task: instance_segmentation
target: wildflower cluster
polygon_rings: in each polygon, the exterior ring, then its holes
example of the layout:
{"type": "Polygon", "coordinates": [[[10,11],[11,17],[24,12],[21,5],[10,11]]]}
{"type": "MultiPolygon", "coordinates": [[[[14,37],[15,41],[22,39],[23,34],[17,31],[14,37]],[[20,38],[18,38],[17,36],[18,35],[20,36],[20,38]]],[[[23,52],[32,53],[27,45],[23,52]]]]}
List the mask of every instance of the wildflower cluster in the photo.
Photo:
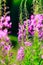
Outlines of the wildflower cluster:
{"type": "Polygon", "coordinates": [[[6,16],[5,18],[5,15],[1,17],[0,20],[0,53],[1,51],[0,56],[1,56],[0,61],[2,64],[5,64],[5,60],[6,56],[11,55],[8,53],[12,53],[10,52],[11,48],[11,42],[9,36],[8,38],[9,31],[8,31],[10,27],[11,29],[11,25],[12,23],[10,21],[10,16],[6,16]]]}
{"type": "Polygon", "coordinates": [[[14,59],[12,61],[13,50],[12,52],[12,48],[11,44],[12,46],[10,39],[8,35],[10,33],[10,29],[12,24],[10,21],[11,20],[10,17],[9,13],[11,13],[7,10],[10,8],[6,6],[6,0],[1,1],[1,0],[0,1],[0,65],[11,65],[15,62],[13,61],[14,59]]]}
{"type": "Polygon", "coordinates": [[[7,17],[2,16],[0,20],[0,49],[3,45],[3,50],[7,50],[6,53],[10,48],[10,40],[8,36],[8,28],[11,28],[11,23],[9,23],[10,19],[10,16],[5,16],[7,17]]]}
{"type": "Polygon", "coordinates": [[[25,20],[22,25],[21,24],[19,24],[19,31],[18,31],[18,41],[19,41],[20,45],[23,44],[22,46],[19,47],[23,47],[24,49],[22,49],[22,51],[21,51],[21,49],[20,50],[19,49],[17,54],[17,61],[19,59],[19,61],[23,60],[21,63],[24,63],[25,65],[29,65],[29,64],[32,65],[33,64],[33,65],[39,65],[39,62],[41,64],[41,61],[43,63],[42,60],[43,60],[43,44],[42,43],[43,43],[43,14],[31,15],[30,19],[25,20]],[[26,39],[27,33],[28,32],[28,40],[26,39]],[[22,54],[22,51],[24,52],[24,54],[22,54]],[[27,28],[27,25],[28,25],[28,28],[27,28]],[[22,55],[23,55],[23,58],[22,58],[22,55]],[[38,59],[40,59],[39,61],[38,59]],[[33,38],[31,39],[31,38],[33,38]],[[27,28],[27,29],[26,28],[27,28]],[[28,30],[27,29],[28,29],[28,30]],[[24,58],[24,59],[23,59],[24,58]],[[37,60],[37,61],[36,60],[37,60]],[[24,62],[25,62],[25,63],[24,62]],[[36,64],[35,64],[36,63],[36,64]]]}
{"type": "Polygon", "coordinates": [[[26,37],[26,25],[28,24],[28,30],[29,36],[33,36],[34,35],[34,31],[37,30],[39,35],[39,38],[43,39],[43,15],[42,14],[39,14],[35,15],[31,15],[30,19],[29,19],[23,22],[25,23],[23,25],[19,25],[19,29],[18,36],[18,41],[21,41],[22,36],[24,35],[24,40],[26,37]],[[29,23],[27,23],[27,22],[28,22],[29,23]]]}
{"type": "Polygon", "coordinates": [[[7,17],[3,16],[2,16],[0,20],[0,29],[7,28],[11,28],[11,24],[13,23],[10,23],[10,16],[5,16],[7,17]]]}
{"type": "Polygon", "coordinates": [[[34,35],[34,31],[37,30],[38,32],[39,38],[43,39],[43,14],[36,14],[38,15],[33,16],[35,15],[31,15],[31,18],[30,23],[28,28],[28,32],[32,35],[34,35]]]}

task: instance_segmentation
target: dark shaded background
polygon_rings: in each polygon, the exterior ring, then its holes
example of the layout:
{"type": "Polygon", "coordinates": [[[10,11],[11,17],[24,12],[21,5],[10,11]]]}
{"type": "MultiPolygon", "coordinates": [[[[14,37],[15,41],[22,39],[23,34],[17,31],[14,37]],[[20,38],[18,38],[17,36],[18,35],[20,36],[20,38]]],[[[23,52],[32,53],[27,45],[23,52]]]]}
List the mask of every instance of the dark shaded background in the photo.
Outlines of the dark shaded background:
{"type": "MultiPolygon", "coordinates": [[[[12,35],[16,35],[17,36],[18,29],[19,17],[19,7],[22,0],[17,0],[15,1],[20,1],[15,3],[14,1],[16,0],[7,0],[7,6],[9,6],[10,13],[12,25],[11,32],[12,30],[12,35]]],[[[31,12],[32,10],[32,0],[27,0],[27,7],[29,15],[33,13],[31,12]]]]}

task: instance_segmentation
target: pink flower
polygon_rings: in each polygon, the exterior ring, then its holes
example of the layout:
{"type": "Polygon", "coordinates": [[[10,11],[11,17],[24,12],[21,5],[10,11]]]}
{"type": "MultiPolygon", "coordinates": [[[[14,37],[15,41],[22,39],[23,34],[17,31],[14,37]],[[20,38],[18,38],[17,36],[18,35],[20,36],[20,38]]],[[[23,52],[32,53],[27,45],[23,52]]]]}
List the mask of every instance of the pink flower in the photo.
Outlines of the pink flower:
{"type": "Polygon", "coordinates": [[[7,17],[3,16],[2,16],[0,20],[0,27],[2,30],[3,27],[7,28],[5,27],[11,28],[12,23],[8,22],[10,21],[10,16],[5,16],[7,17]]]}
{"type": "Polygon", "coordinates": [[[4,46],[4,49],[7,51],[11,50],[10,49],[10,45],[6,46],[4,46]]]}
{"type": "Polygon", "coordinates": [[[20,42],[22,38],[22,36],[24,35],[20,34],[18,36],[18,41],[20,42]]]}
{"type": "Polygon", "coordinates": [[[3,25],[1,21],[0,24],[0,29],[2,29],[3,25]]]}
{"type": "Polygon", "coordinates": [[[32,43],[31,42],[27,42],[27,41],[23,43],[27,46],[32,46],[32,43]]]}
{"type": "Polygon", "coordinates": [[[10,16],[6,16],[5,20],[8,21],[10,21],[10,16]]]}
{"type": "Polygon", "coordinates": [[[24,26],[26,26],[26,21],[24,21],[24,26]]]}
{"type": "Polygon", "coordinates": [[[21,47],[20,48],[18,51],[17,56],[17,60],[20,61],[24,58],[24,49],[25,48],[21,47]]]}
{"type": "Polygon", "coordinates": [[[32,35],[34,35],[34,29],[32,25],[31,24],[28,28],[28,32],[32,35]]]}
{"type": "Polygon", "coordinates": [[[9,42],[10,40],[10,39],[7,35],[5,38],[6,42],[9,42]]]}
{"type": "Polygon", "coordinates": [[[34,15],[31,15],[31,19],[34,19],[34,15]]]}
{"type": "Polygon", "coordinates": [[[4,26],[8,26],[8,22],[7,21],[3,23],[4,26]]]}
{"type": "Polygon", "coordinates": [[[3,32],[7,34],[8,32],[8,30],[7,29],[2,30],[5,31],[3,32]]]}
{"type": "Polygon", "coordinates": [[[6,37],[7,33],[1,30],[0,31],[0,37],[4,37],[2,38],[6,37]]]}
{"type": "Polygon", "coordinates": [[[6,43],[3,41],[2,40],[1,45],[4,45],[6,43]]]}
{"type": "Polygon", "coordinates": [[[4,18],[2,15],[1,19],[1,23],[4,19],[4,18]]]}
{"type": "Polygon", "coordinates": [[[42,60],[43,59],[43,55],[41,55],[42,60]]]}

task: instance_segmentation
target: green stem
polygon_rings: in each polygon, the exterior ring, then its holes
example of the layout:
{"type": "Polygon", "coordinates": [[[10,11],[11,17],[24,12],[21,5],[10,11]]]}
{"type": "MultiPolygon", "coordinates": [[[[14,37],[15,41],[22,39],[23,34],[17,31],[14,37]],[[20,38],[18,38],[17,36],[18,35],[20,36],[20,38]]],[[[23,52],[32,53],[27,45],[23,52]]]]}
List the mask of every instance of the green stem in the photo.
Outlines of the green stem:
{"type": "Polygon", "coordinates": [[[24,4],[24,8],[25,16],[26,21],[28,19],[27,14],[27,5],[26,7],[27,0],[25,0],[24,4]]]}
{"type": "Polygon", "coordinates": [[[25,16],[26,22],[26,41],[28,41],[28,21],[26,20],[28,19],[27,15],[28,17],[27,12],[27,7],[26,6],[27,0],[25,0],[24,7],[25,16]]]}
{"type": "MultiPolygon", "coordinates": [[[[23,23],[23,14],[22,9],[23,1],[25,0],[22,0],[20,6],[20,17],[19,18],[21,26],[23,23]]],[[[21,42],[23,47],[24,40],[24,36],[22,36],[22,41],[21,42]]],[[[23,33],[23,30],[22,31],[23,33]]]]}
{"type": "Polygon", "coordinates": [[[20,14],[19,21],[20,19],[20,23],[21,25],[23,21],[22,16],[23,15],[22,12],[22,5],[24,0],[22,0],[20,6],[20,14]]]}
{"type": "Polygon", "coordinates": [[[0,17],[1,19],[2,12],[1,8],[2,10],[2,3],[1,5],[2,1],[3,0],[0,0],[0,17]]]}

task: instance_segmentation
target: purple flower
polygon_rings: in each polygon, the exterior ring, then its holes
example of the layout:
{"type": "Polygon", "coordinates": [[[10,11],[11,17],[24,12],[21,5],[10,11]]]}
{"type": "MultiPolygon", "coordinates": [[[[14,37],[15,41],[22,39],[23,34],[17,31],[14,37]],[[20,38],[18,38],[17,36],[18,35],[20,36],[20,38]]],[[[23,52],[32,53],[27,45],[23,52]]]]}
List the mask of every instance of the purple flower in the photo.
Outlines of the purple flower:
{"type": "Polygon", "coordinates": [[[20,48],[18,51],[17,56],[17,60],[20,61],[24,58],[24,49],[25,48],[21,47],[20,48]]]}
{"type": "Polygon", "coordinates": [[[34,15],[31,15],[31,19],[34,19],[34,15]]]}
{"type": "Polygon", "coordinates": [[[2,16],[0,20],[0,27],[2,30],[3,27],[7,28],[5,27],[10,28],[11,28],[11,24],[13,24],[9,22],[10,20],[10,16],[5,16],[7,17],[3,16],[2,16]]]}
{"type": "Polygon", "coordinates": [[[8,36],[6,38],[6,42],[9,42],[10,40],[8,36]]]}
{"type": "Polygon", "coordinates": [[[4,46],[4,49],[7,51],[11,50],[10,49],[10,45],[6,46],[4,46]]]}
{"type": "Polygon", "coordinates": [[[8,21],[10,21],[10,16],[6,16],[5,20],[8,21]]]}
{"type": "Polygon", "coordinates": [[[4,18],[2,15],[1,19],[1,23],[4,19],[4,18]]]}
{"type": "Polygon", "coordinates": [[[22,38],[22,36],[24,35],[20,34],[18,36],[18,41],[20,42],[22,38]]]}
{"type": "Polygon", "coordinates": [[[27,46],[32,46],[32,43],[31,42],[27,42],[27,41],[23,43],[27,46]]]}
{"type": "Polygon", "coordinates": [[[1,21],[0,24],[0,29],[2,29],[3,25],[1,21]]]}
{"type": "MultiPolygon", "coordinates": [[[[43,33],[42,35],[43,29],[43,22],[42,24],[43,19],[43,15],[39,14],[37,15],[35,15],[33,19],[32,17],[30,21],[31,21],[31,22],[29,26],[28,27],[28,32],[32,35],[34,35],[34,31],[37,30],[39,34],[39,39],[41,37],[42,40],[43,38],[43,33]]],[[[32,16],[33,16],[33,15],[32,14],[32,16]]]]}

